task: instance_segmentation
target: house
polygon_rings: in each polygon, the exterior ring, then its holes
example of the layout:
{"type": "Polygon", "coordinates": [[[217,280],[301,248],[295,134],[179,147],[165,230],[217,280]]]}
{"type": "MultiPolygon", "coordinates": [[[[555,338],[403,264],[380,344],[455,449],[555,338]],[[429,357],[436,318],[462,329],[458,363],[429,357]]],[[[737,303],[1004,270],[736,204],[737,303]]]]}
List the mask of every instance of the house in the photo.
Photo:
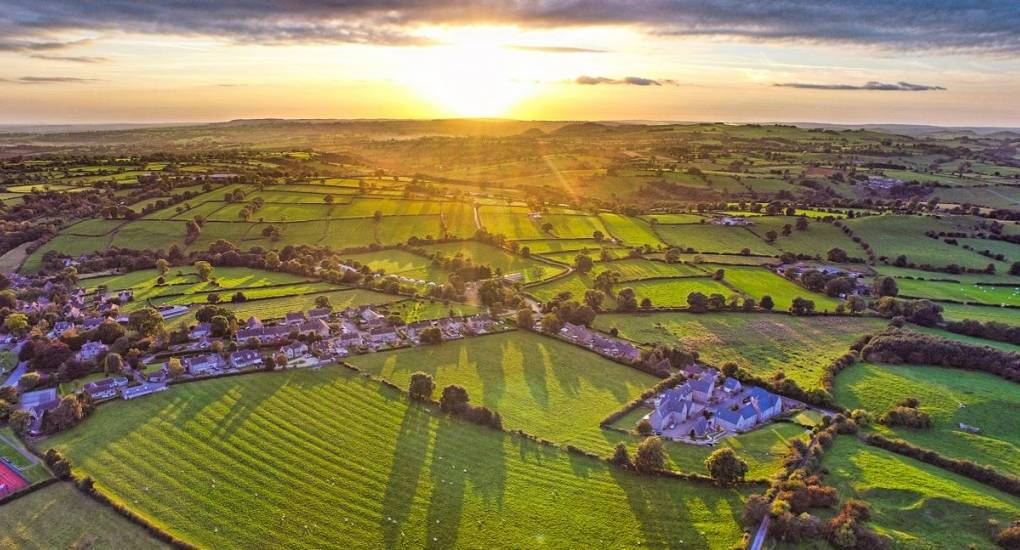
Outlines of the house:
{"type": "Polygon", "coordinates": [[[245,327],[249,329],[256,328],[262,328],[263,324],[255,315],[251,315],[246,322],[245,327]]]}
{"type": "Polygon", "coordinates": [[[312,320],[328,320],[332,312],[330,308],[317,308],[309,311],[308,314],[308,318],[312,320]]]}
{"type": "Polygon", "coordinates": [[[93,360],[108,349],[106,345],[97,341],[90,341],[83,344],[79,353],[78,354],[79,360],[84,361],[93,360]]]}
{"type": "Polygon", "coordinates": [[[628,362],[634,362],[640,359],[640,350],[625,341],[600,335],[601,334],[595,334],[592,339],[590,346],[594,351],[602,355],[622,360],[628,362]]]}
{"type": "Polygon", "coordinates": [[[21,395],[19,403],[19,409],[28,411],[32,416],[32,421],[29,425],[28,431],[30,435],[41,435],[42,422],[45,413],[56,408],[60,404],[60,399],[56,388],[49,388],[49,389],[27,392],[21,395]]]}
{"type": "Polygon", "coordinates": [[[124,303],[128,302],[133,301],[134,298],[132,290],[121,290],[118,295],[118,299],[120,303],[124,303]]]}
{"type": "Polygon", "coordinates": [[[707,418],[703,417],[700,417],[692,424],[691,429],[688,435],[699,438],[704,437],[714,429],[714,418],[707,418]]]}
{"type": "Polygon", "coordinates": [[[725,393],[733,395],[740,392],[742,388],[741,383],[737,380],[731,377],[726,377],[722,389],[725,393]]]}
{"type": "Polygon", "coordinates": [[[194,340],[198,340],[208,338],[211,334],[211,323],[199,323],[189,331],[189,337],[194,340]]]}
{"type": "Polygon", "coordinates": [[[294,327],[282,325],[275,326],[250,328],[238,330],[235,336],[238,342],[246,343],[253,339],[264,345],[281,343],[287,341],[294,327]]]}
{"type": "Polygon", "coordinates": [[[305,335],[316,335],[324,338],[329,336],[330,332],[329,325],[319,318],[301,323],[298,329],[299,333],[305,335]]]}
{"type": "Polygon", "coordinates": [[[561,336],[572,342],[585,346],[589,346],[592,342],[593,336],[593,332],[583,325],[577,325],[567,322],[560,331],[561,336]]]}
{"type": "Polygon", "coordinates": [[[720,217],[717,217],[711,220],[711,223],[715,225],[732,226],[748,226],[753,224],[746,218],[734,216],[724,216],[720,217]]]}
{"type": "Polygon", "coordinates": [[[108,321],[109,319],[105,317],[91,317],[83,320],[82,324],[82,328],[87,331],[96,329],[103,323],[108,321]]]}
{"type": "Polygon", "coordinates": [[[748,430],[756,425],[757,421],[757,412],[752,405],[748,404],[734,410],[730,408],[726,408],[716,412],[714,418],[717,425],[727,430],[735,432],[742,432],[748,430]]]}
{"type": "Polygon", "coordinates": [[[225,368],[226,364],[220,355],[216,354],[205,354],[202,355],[187,357],[182,360],[182,364],[189,374],[196,376],[204,375],[225,368]]]}
{"type": "Polygon", "coordinates": [[[412,341],[417,342],[420,336],[421,332],[428,328],[434,327],[431,321],[415,321],[404,326],[404,332],[407,338],[411,339],[412,341]]]}
{"type": "Polygon", "coordinates": [[[288,325],[299,325],[305,322],[306,320],[305,314],[302,312],[290,312],[285,315],[284,323],[288,325]]]}
{"type": "Polygon", "coordinates": [[[716,377],[710,373],[704,373],[700,379],[688,381],[687,383],[691,388],[693,393],[693,397],[697,402],[706,403],[710,400],[715,389],[716,377]]]}
{"type": "Polygon", "coordinates": [[[671,429],[678,424],[685,422],[693,411],[693,393],[688,385],[684,384],[667,390],[656,400],[654,410],[649,416],[649,421],[656,433],[661,433],[665,430],[671,429]]]}
{"type": "Polygon", "coordinates": [[[128,378],[120,377],[107,378],[86,384],[82,389],[94,399],[106,399],[114,397],[119,393],[120,389],[128,385],[128,378]]]}
{"type": "Polygon", "coordinates": [[[279,348],[288,359],[295,359],[303,356],[307,354],[309,350],[308,346],[301,342],[295,342],[279,348]]]}
{"type": "Polygon", "coordinates": [[[365,308],[360,312],[360,316],[363,321],[367,323],[373,323],[381,321],[385,319],[385,316],[376,312],[370,308],[365,308]]]}
{"type": "Polygon", "coordinates": [[[393,326],[388,325],[379,327],[370,330],[368,336],[369,341],[376,344],[389,343],[395,342],[399,340],[399,338],[393,326]]]}
{"type": "Polygon", "coordinates": [[[438,325],[445,338],[450,339],[457,339],[462,337],[463,324],[458,320],[450,318],[445,318],[438,321],[438,325]]]}
{"type": "Polygon", "coordinates": [[[168,319],[179,316],[184,314],[188,311],[188,307],[183,305],[175,305],[173,306],[165,306],[158,309],[159,312],[164,319],[168,319]]]}
{"type": "Polygon", "coordinates": [[[468,331],[474,334],[484,334],[490,331],[496,325],[496,321],[492,317],[487,314],[478,314],[467,319],[466,323],[466,327],[468,331]]]}
{"type": "Polygon", "coordinates": [[[756,387],[750,391],[749,401],[751,406],[753,406],[757,414],[757,420],[759,423],[764,422],[778,415],[782,412],[782,401],[779,396],[762,388],[756,387]]]}
{"type": "Polygon", "coordinates": [[[309,350],[312,354],[318,357],[327,357],[336,354],[337,351],[336,340],[320,340],[322,341],[313,342],[309,350]]]}
{"type": "Polygon", "coordinates": [[[144,383],[139,385],[123,388],[121,392],[122,399],[128,400],[167,390],[168,388],[167,384],[163,383],[144,383]]]}
{"type": "Polygon", "coordinates": [[[251,350],[241,350],[230,353],[229,360],[229,364],[234,368],[245,368],[260,365],[263,363],[261,356],[257,351],[251,350]]]}
{"type": "Polygon", "coordinates": [[[348,349],[362,345],[363,341],[362,333],[358,332],[346,332],[348,333],[343,333],[335,339],[338,345],[348,349]]]}

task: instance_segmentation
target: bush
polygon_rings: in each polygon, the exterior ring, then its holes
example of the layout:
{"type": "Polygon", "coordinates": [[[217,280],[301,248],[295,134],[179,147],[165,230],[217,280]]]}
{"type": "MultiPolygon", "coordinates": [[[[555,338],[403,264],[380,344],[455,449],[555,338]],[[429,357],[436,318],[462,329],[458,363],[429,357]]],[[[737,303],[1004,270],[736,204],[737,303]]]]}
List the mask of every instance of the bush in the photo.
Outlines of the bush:
{"type": "Polygon", "coordinates": [[[431,400],[435,387],[435,383],[431,375],[420,371],[412,374],[409,386],[409,395],[412,399],[420,401],[427,401],[431,400]]]}
{"type": "Polygon", "coordinates": [[[638,446],[634,461],[636,469],[640,472],[646,474],[655,473],[666,469],[666,459],[662,441],[659,437],[653,436],[644,439],[638,446]]]}
{"type": "Polygon", "coordinates": [[[617,444],[614,450],[614,453],[608,461],[612,464],[629,469],[635,467],[630,457],[626,444],[621,442],[617,444]]]}
{"type": "Polygon", "coordinates": [[[1020,521],[1016,521],[1010,526],[999,531],[995,537],[995,543],[1002,548],[1009,550],[1020,550],[1020,521]]]}
{"type": "Polygon", "coordinates": [[[748,471],[748,467],[747,463],[738,457],[731,448],[726,447],[714,451],[705,461],[705,465],[708,470],[711,477],[724,483],[732,483],[744,479],[748,471]]]}

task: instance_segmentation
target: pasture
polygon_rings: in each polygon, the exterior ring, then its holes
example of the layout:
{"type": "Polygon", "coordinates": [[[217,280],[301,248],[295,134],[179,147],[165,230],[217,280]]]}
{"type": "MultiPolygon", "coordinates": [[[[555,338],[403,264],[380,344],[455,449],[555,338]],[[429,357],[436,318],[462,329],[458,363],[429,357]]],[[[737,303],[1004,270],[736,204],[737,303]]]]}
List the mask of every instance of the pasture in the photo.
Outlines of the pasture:
{"type": "Polygon", "coordinates": [[[507,252],[491,245],[474,241],[463,241],[430,245],[423,247],[428,252],[440,252],[447,256],[453,256],[459,253],[477,264],[487,265],[494,270],[501,270],[504,275],[518,273],[523,276],[523,282],[532,282],[548,278],[563,272],[563,268],[538,260],[507,252]]]}
{"type": "Polygon", "coordinates": [[[595,263],[591,272],[592,277],[606,271],[619,271],[622,281],[630,281],[640,279],[668,277],[703,277],[709,274],[689,264],[681,263],[669,263],[641,258],[627,258],[618,260],[599,262],[595,263]]]}
{"type": "Polygon", "coordinates": [[[998,306],[1005,305],[1020,305],[1020,286],[992,286],[941,281],[898,279],[899,296],[933,299],[931,300],[950,300],[958,302],[998,306]]]}
{"type": "Polygon", "coordinates": [[[802,254],[821,259],[825,259],[828,251],[833,248],[841,248],[851,257],[865,257],[866,253],[850,237],[843,233],[842,229],[830,223],[811,221],[805,230],[796,230],[797,217],[784,216],[770,217],[754,217],[754,225],[750,228],[753,232],[764,239],[766,234],[770,231],[775,231],[778,236],[773,246],[785,252],[791,252],[795,254],[802,254]],[[788,236],[783,236],[783,227],[788,224],[793,228],[788,236]]]}
{"type": "Polygon", "coordinates": [[[71,483],[60,482],[19,498],[4,505],[0,514],[0,548],[11,549],[97,548],[130,549],[169,548],[169,546],[155,539],[141,527],[130,522],[108,507],[99,503],[75,489],[71,483]]]}
{"type": "Polygon", "coordinates": [[[690,249],[700,253],[740,254],[745,248],[749,250],[751,254],[766,256],[779,256],[779,251],[746,228],[722,226],[704,223],[706,224],[660,225],[655,229],[663,240],[672,246],[690,249]]]}
{"type": "Polygon", "coordinates": [[[826,366],[849,350],[850,345],[861,335],[877,332],[886,326],[886,321],[872,318],[830,317],[798,317],[774,314],[714,313],[698,314],[680,312],[631,315],[605,314],[596,317],[595,327],[604,331],[617,328],[621,336],[637,342],[672,345],[680,343],[698,352],[702,360],[719,367],[730,361],[759,376],[768,377],[781,370],[805,389],[819,387],[821,374],[826,366]]]}
{"type": "Polygon", "coordinates": [[[939,219],[931,216],[882,215],[845,220],[846,225],[854,230],[855,234],[871,246],[879,257],[885,256],[891,262],[900,255],[905,255],[909,262],[919,265],[945,266],[954,263],[966,267],[983,268],[994,261],[962,248],[925,236],[925,231],[968,231],[974,229],[974,224],[967,219],[956,217],[939,219]]]}
{"type": "Polygon", "coordinates": [[[973,305],[966,305],[947,303],[938,304],[943,307],[943,317],[948,320],[954,320],[956,321],[970,319],[984,322],[991,321],[995,321],[1012,325],[1020,325],[1020,310],[1009,308],[973,305]]]}
{"type": "Polygon", "coordinates": [[[409,403],[405,395],[337,366],[318,371],[287,371],[188,384],[135,402],[119,402],[99,408],[88,422],[47,441],[67,455],[78,472],[93,475],[99,488],[179,537],[199,546],[222,548],[278,546],[308,548],[339,544],[349,548],[593,546],[612,547],[643,545],[657,547],[685,544],[708,548],[728,548],[740,538],[739,516],[744,493],[672,480],[644,478],[609,468],[607,464],[441,415],[433,408],[409,403]],[[584,502],[581,508],[565,504],[584,502]]]}
{"type": "Polygon", "coordinates": [[[727,297],[735,293],[732,290],[721,283],[707,277],[689,277],[665,279],[652,279],[624,282],[614,286],[614,291],[618,292],[624,288],[633,288],[639,302],[646,298],[650,300],[653,307],[688,307],[687,297],[690,293],[699,292],[707,296],[717,293],[727,297]]]}
{"type": "Polygon", "coordinates": [[[871,518],[865,525],[892,538],[896,548],[921,549],[950,548],[992,548],[988,519],[997,519],[1003,527],[1020,516],[1020,499],[977,482],[924,463],[864,444],[851,437],[839,437],[833,448],[825,453],[821,464],[830,471],[824,480],[837,488],[842,498],[860,498],[871,504],[871,518]]]}
{"type": "Polygon", "coordinates": [[[614,213],[603,212],[599,216],[611,236],[631,246],[644,245],[655,247],[665,246],[665,244],[656,234],[650,223],[642,219],[614,213]]]}
{"type": "Polygon", "coordinates": [[[920,401],[921,409],[932,417],[933,427],[927,430],[913,430],[905,428],[890,428],[874,423],[872,428],[886,435],[901,439],[950,457],[992,466],[1003,472],[1020,472],[1020,420],[1015,415],[1002,413],[1020,408],[1020,384],[1011,383],[995,376],[979,372],[928,366],[860,364],[854,365],[840,373],[836,380],[835,395],[840,404],[850,409],[861,408],[869,410],[877,417],[893,407],[905,397],[914,397],[920,401]],[[960,422],[982,429],[980,434],[973,434],[959,429],[960,422]]]}
{"type": "Polygon", "coordinates": [[[773,298],[775,310],[788,311],[795,298],[800,297],[809,299],[815,302],[815,311],[832,311],[839,305],[840,300],[818,293],[812,292],[780,276],[765,268],[732,266],[724,268],[724,280],[736,287],[742,292],[760,301],[763,296],[768,295],[773,298]]]}

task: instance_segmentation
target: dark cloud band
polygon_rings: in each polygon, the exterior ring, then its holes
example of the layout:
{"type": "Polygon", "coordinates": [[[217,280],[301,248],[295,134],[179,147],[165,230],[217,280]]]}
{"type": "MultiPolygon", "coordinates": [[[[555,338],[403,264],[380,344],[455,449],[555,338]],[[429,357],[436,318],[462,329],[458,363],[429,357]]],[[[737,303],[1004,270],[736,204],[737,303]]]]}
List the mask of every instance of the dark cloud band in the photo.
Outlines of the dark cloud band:
{"type": "Polygon", "coordinates": [[[575,79],[574,83],[582,85],[620,85],[643,86],[653,86],[676,85],[676,81],[667,79],[661,80],[632,76],[618,79],[606,77],[582,75],[575,79]]]}
{"type": "Polygon", "coordinates": [[[773,84],[774,86],[791,88],[817,90],[867,91],[939,91],[946,90],[946,88],[939,86],[916,84],[901,81],[896,83],[886,83],[875,81],[870,81],[863,85],[839,84],[801,83],[798,82],[773,84]]]}

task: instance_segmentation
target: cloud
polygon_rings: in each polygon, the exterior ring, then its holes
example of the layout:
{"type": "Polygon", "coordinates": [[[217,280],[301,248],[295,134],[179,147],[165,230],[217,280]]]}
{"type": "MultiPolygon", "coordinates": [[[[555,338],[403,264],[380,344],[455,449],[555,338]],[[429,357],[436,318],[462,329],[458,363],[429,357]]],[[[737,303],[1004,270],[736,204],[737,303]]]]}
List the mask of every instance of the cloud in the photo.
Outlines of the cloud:
{"type": "Polygon", "coordinates": [[[547,53],[607,53],[608,50],[586,48],[578,47],[556,46],[513,45],[505,46],[510,49],[547,53]]]}
{"type": "Polygon", "coordinates": [[[104,57],[82,56],[67,56],[57,55],[35,54],[28,56],[35,59],[81,63],[92,64],[109,62],[110,60],[104,57]]]}
{"type": "MultiPolygon", "coordinates": [[[[88,44],[92,41],[86,39],[68,42],[54,41],[9,40],[4,39],[0,39],[0,52],[13,52],[22,53],[44,51],[62,50],[88,44]]],[[[0,7],[4,1],[0,0],[0,7]]]]}
{"type": "Polygon", "coordinates": [[[417,30],[423,25],[510,24],[532,27],[624,26],[663,36],[704,37],[751,41],[865,45],[891,51],[933,51],[955,53],[989,53],[1003,55],[1020,53],[1020,13],[1015,0],[891,0],[883,3],[870,0],[625,0],[330,0],[275,2],[263,0],[171,0],[164,2],[133,2],[102,0],[50,0],[28,3],[23,0],[0,0],[0,36],[25,38],[50,36],[57,31],[114,31],[218,37],[237,42],[272,44],[349,42],[394,45],[430,44],[417,30]]]}
{"type": "Polygon", "coordinates": [[[50,77],[28,76],[24,76],[17,79],[16,82],[22,84],[43,84],[66,83],[86,83],[99,81],[99,79],[90,78],[68,77],[50,77]]]}
{"type": "Polygon", "coordinates": [[[573,82],[580,85],[600,85],[604,84],[611,85],[652,86],[675,85],[679,84],[675,80],[665,79],[658,80],[654,79],[633,76],[617,79],[607,77],[582,75],[576,78],[573,82]]]}
{"type": "Polygon", "coordinates": [[[916,84],[901,81],[896,83],[885,83],[877,81],[870,81],[863,85],[837,84],[802,83],[798,82],[784,83],[778,83],[773,85],[777,87],[783,87],[803,89],[822,90],[847,90],[854,91],[858,90],[873,91],[942,91],[947,89],[939,86],[916,84]]]}

